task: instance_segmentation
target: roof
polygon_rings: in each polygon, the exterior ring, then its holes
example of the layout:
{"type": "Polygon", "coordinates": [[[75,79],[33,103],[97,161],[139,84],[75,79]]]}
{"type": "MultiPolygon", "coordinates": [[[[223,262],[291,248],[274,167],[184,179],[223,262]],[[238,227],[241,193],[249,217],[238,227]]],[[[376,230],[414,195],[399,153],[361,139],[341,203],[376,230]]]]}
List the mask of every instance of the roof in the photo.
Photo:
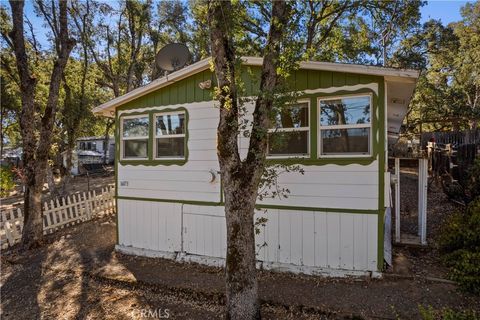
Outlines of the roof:
{"type": "Polygon", "coordinates": [[[78,150],[76,152],[78,156],[86,156],[99,157],[103,157],[103,154],[99,152],[91,150],[78,150]]]}
{"type": "MultiPolygon", "coordinates": [[[[202,60],[170,74],[164,77],[157,79],[146,85],[133,90],[119,97],[113,99],[93,109],[94,113],[100,114],[111,117],[114,115],[115,108],[135,99],[169,85],[175,82],[186,78],[192,75],[210,68],[210,64],[211,58],[207,58],[202,60]]],[[[387,80],[398,82],[404,82],[415,83],[420,71],[408,69],[398,69],[375,66],[312,61],[300,62],[300,69],[317,70],[354,73],[380,76],[384,76],[387,80]]],[[[242,57],[244,65],[257,66],[261,66],[263,62],[263,58],[257,57],[242,57]]]]}

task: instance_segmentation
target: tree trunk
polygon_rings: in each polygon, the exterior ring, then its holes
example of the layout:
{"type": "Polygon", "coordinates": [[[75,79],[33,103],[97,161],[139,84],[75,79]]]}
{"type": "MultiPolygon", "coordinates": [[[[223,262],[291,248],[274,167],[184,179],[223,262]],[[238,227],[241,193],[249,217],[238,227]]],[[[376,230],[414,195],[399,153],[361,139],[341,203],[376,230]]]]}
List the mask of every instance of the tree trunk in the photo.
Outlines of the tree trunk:
{"type": "Polygon", "coordinates": [[[39,191],[38,186],[29,184],[25,186],[24,203],[24,224],[22,236],[22,244],[28,244],[28,248],[32,248],[38,246],[42,243],[43,235],[42,203],[42,198],[41,187],[39,191]],[[30,230],[26,233],[25,230],[30,230]]]}
{"type": "Polygon", "coordinates": [[[227,319],[260,319],[260,305],[258,299],[258,285],[256,273],[255,237],[254,228],[254,210],[256,195],[251,192],[247,191],[234,181],[229,181],[225,178],[225,184],[233,184],[237,186],[233,188],[225,194],[225,206],[227,238],[226,271],[227,313],[227,319]]]}
{"type": "Polygon", "coordinates": [[[109,149],[109,145],[110,137],[109,133],[111,128],[112,128],[115,123],[114,119],[108,118],[107,117],[106,123],[104,139],[103,143],[104,147],[104,164],[107,164],[108,162],[107,156],[109,149]]]}
{"type": "Polygon", "coordinates": [[[54,62],[50,82],[47,103],[39,125],[36,121],[34,99],[36,83],[35,78],[31,76],[25,45],[23,19],[24,1],[11,0],[12,17],[13,27],[9,35],[12,40],[20,82],[22,106],[20,122],[23,146],[23,162],[26,179],[26,190],[24,198],[24,226],[22,236],[22,246],[25,250],[41,243],[43,236],[43,229],[41,200],[43,184],[45,180],[48,156],[51,147],[52,135],[58,100],[60,83],[62,75],[75,41],[68,36],[67,1],[59,1],[58,23],[51,27],[56,29],[54,33],[59,37],[55,39],[57,56],[54,62]],[[35,132],[37,126],[40,127],[38,141],[35,132]]]}
{"type": "Polygon", "coordinates": [[[23,151],[22,155],[23,171],[25,175],[24,212],[24,230],[28,230],[28,234],[23,237],[28,243],[32,243],[42,238],[42,225],[38,223],[38,216],[41,211],[41,191],[38,190],[35,173],[35,152],[37,141],[35,134],[35,116],[34,95],[36,84],[36,79],[32,76],[28,67],[28,58],[26,52],[24,37],[23,18],[24,1],[10,1],[12,13],[12,23],[13,27],[9,35],[12,40],[14,47],[17,68],[20,79],[21,99],[22,107],[20,117],[20,125],[23,151]]]}
{"type": "Polygon", "coordinates": [[[48,186],[50,192],[50,196],[53,198],[55,198],[59,196],[59,192],[57,187],[56,186],[53,172],[51,166],[47,164],[46,169],[46,178],[48,186]]]}
{"type": "Polygon", "coordinates": [[[268,40],[266,45],[259,92],[264,93],[256,100],[253,125],[248,155],[244,161],[240,160],[238,144],[239,124],[239,111],[237,91],[235,79],[235,46],[233,42],[235,12],[230,1],[210,1],[208,11],[212,56],[217,80],[218,92],[217,99],[220,104],[220,118],[217,130],[217,151],[225,197],[225,210],[227,233],[226,277],[226,318],[237,320],[260,319],[260,305],[258,299],[258,286],[256,274],[255,236],[254,227],[254,212],[260,180],[264,170],[267,147],[266,134],[269,122],[268,115],[272,109],[275,89],[278,79],[277,69],[279,65],[280,45],[288,17],[289,10],[285,1],[274,1],[272,7],[272,18],[268,40]]]}
{"type": "Polygon", "coordinates": [[[72,144],[68,143],[67,143],[65,152],[66,156],[66,163],[64,177],[63,175],[62,182],[61,193],[62,195],[66,195],[68,191],[68,187],[70,183],[72,173],[71,172],[73,165],[73,148],[72,144]]]}

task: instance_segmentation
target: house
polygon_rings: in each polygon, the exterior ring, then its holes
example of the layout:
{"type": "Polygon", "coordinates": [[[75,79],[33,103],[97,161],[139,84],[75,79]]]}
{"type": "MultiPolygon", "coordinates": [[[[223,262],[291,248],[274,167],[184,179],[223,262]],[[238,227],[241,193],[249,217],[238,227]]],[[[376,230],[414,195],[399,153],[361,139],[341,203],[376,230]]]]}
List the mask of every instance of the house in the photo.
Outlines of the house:
{"type": "MultiPolygon", "coordinates": [[[[105,137],[82,137],[77,139],[76,144],[76,148],[72,152],[72,163],[71,174],[78,175],[83,172],[81,168],[83,164],[91,164],[98,163],[103,164],[105,156],[105,137]]],[[[110,137],[108,142],[107,159],[106,163],[111,165],[114,161],[115,151],[115,142],[113,137],[110,137]]],[[[63,167],[67,167],[67,154],[65,150],[62,154],[63,167]]]]}
{"type": "MultiPolygon", "coordinates": [[[[388,137],[398,133],[419,75],[417,71],[357,65],[317,62],[303,62],[289,81],[301,95],[297,103],[287,106],[268,136],[282,135],[287,143],[269,145],[269,163],[299,164],[304,170],[304,174],[293,172],[281,174],[277,183],[290,191],[288,198],[265,198],[258,202],[258,216],[269,219],[256,237],[259,264],[264,268],[318,274],[378,274],[384,267],[385,249],[391,245],[390,230],[384,226],[390,217],[390,175],[387,170],[388,137]]],[[[226,233],[221,180],[216,152],[216,131],[220,112],[212,98],[212,89],[215,78],[210,69],[209,59],[205,59],[98,106],[94,112],[116,118],[116,197],[118,212],[118,235],[117,250],[130,254],[178,259],[209,264],[222,265],[226,250],[226,233]]],[[[242,77],[247,95],[254,96],[258,88],[262,58],[246,57],[242,68],[242,77]]],[[[241,133],[239,139],[242,156],[247,155],[248,135],[241,133]]],[[[246,108],[252,112],[253,103],[248,103],[246,108]]]]}
{"type": "MultiPolygon", "coordinates": [[[[81,163],[95,163],[91,161],[103,162],[106,147],[107,151],[106,155],[107,159],[106,163],[110,164],[114,162],[115,148],[115,141],[113,137],[109,137],[108,146],[105,146],[105,137],[101,136],[95,136],[93,137],[82,137],[77,139],[76,144],[76,150],[78,151],[79,159],[81,163]],[[101,159],[90,159],[85,159],[86,162],[82,162],[82,152],[79,151],[92,151],[101,155],[101,159]]],[[[85,157],[90,157],[92,153],[84,152],[85,157]]]]}

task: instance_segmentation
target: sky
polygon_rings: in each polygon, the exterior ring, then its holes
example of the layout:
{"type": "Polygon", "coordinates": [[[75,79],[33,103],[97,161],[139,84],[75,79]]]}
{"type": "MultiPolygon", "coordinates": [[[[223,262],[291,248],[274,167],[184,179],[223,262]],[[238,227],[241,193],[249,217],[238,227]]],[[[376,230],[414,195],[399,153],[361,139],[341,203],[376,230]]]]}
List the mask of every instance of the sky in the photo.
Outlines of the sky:
{"type": "MultiPolygon", "coordinates": [[[[445,25],[451,22],[461,20],[460,10],[467,2],[471,2],[473,1],[451,0],[434,0],[432,1],[428,1],[427,5],[421,8],[421,15],[422,13],[421,24],[431,19],[439,19],[445,25]]],[[[37,40],[43,45],[47,46],[47,38],[43,24],[43,20],[35,15],[33,8],[33,0],[26,0],[25,12],[26,16],[30,19],[34,27],[37,40]]]]}
{"type": "Polygon", "coordinates": [[[427,5],[421,8],[421,12],[422,16],[421,21],[422,23],[427,21],[430,19],[441,19],[442,24],[446,25],[451,22],[457,21],[461,19],[460,9],[468,2],[472,2],[473,1],[468,1],[452,0],[448,1],[442,0],[438,0],[434,1],[428,1],[427,5]]]}

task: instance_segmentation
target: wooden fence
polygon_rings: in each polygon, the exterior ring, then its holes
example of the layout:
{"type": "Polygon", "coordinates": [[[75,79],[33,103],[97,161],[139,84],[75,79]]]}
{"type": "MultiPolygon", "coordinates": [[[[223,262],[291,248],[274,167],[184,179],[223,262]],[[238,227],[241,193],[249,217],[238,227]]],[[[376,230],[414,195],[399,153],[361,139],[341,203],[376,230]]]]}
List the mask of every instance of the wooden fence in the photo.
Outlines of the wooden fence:
{"type": "MultiPolygon", "coordinates": [[[[68,226],[89,220],[97,216],[108,214],[113,214],[115,211],[115,203],[114,198],[115,190],[113,185],[101,189],[101,192],[92,191],[75,194],[45,202],[43,208],[43,224],[44,234],[49,234],[68,226]]],[[[0,233],[1,247],[4,248],[11,246],[20,241],[23,228],[23,215],[20,208],[15,208],[0,212],[0,233]]]]}
{"type": "Polygon", "coordinates": [[[449,132],[423,132],[421,136],[421,144],[422,148],[425,148],[429,142],[433,142],[433,141],[437,144],[450,144],[456,147],[465,144],[480,144],[480,129],[472,129],[468,130],[449,132]]]}

